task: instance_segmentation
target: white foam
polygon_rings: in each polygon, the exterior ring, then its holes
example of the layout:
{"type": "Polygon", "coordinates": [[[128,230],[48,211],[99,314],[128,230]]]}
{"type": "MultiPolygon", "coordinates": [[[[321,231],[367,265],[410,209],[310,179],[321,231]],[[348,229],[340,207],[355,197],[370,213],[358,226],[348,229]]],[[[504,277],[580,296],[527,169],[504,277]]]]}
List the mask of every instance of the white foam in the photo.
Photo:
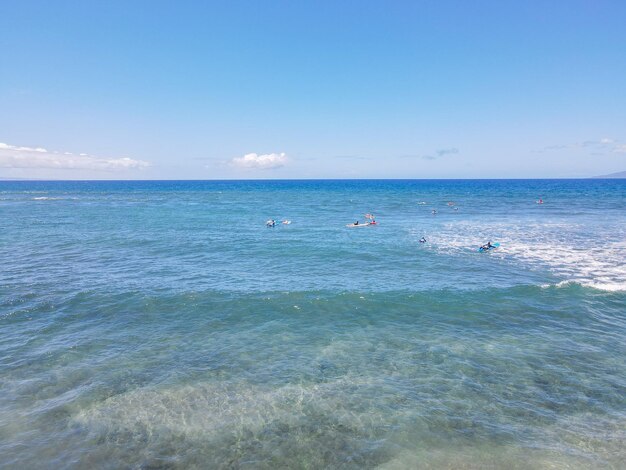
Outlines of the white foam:
{"type": "MultiPolygon", "coordinates": [[[[489,223],[474,221],[455,221],[443,225],[442,229],[428,237],[430,243],[439,253],[466,254],[474,251],[488,240],[501,242],[500,248],[489,253],[489,255],[523,264],[533,270],[545,269],[561,280],[552,285],[559,287],[572,283],[607,291],[626,291],[626,232],[623,226],[616,225],[603,227],[602,231],[574,223],[557,222],[533,223],[489,223]]],[[[414,236],[422,236],[421,232],[414,232],[414,236]]]]}
{"type": "Polygon", "coordinates": [[[506,255],[526,263],[532,267],[545,267],[555,275],[564,279],[555,285],[559,287],[572,283],[607,291],[626,291],[626,242],[604,242],[601,246],[584,248],[577,245],[561,243],[550,244],[544,248],[537,248],[536,244],[515,240],[507,240],[502,243],[506,248],[506,255]]]}
{"type": "Polygon", "coordinates": [[[59,200],[76,200],[79,198],[75,197],[35,197],[31,199],[34,200],[40,201],[47,200],[54,201],[59,200]]]}

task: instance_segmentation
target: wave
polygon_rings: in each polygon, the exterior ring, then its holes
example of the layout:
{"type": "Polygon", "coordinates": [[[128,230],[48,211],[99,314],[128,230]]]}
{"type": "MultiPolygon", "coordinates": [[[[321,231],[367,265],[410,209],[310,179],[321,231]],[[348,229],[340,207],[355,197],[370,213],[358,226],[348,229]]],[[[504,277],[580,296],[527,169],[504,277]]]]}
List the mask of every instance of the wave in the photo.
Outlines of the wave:
{"type": "Polygon", "coordinates": [[[626,242],[604,242],[601,246],[591,247],[582,247],[569,244],[555,244],[546,249],[537,249],[536,245],[521,242],[509,239],[506,243],[507,249],[507,254],[532,266],[547,266],[554,274],[565,279],[559,283],[575,283],[600,290],[611,291],[626,291],[626,242]]]}
{"type": "MultiPolygon", "coordinates": [[[[334,318],[383,318],[387,320],[399,319],[403,321],[413,315],[449,321],[461,320],[471,315],[502,319],[515,318],[516,312],[523,312],[525,320],[541,317],[545,319],[557,311],[562,318],[573,318],[597,303],[604,313],[621,322],[619,312],[606,302],[604,296],[598,298],[588,295],[596,288],[571,281],[564,281],[554,284],[489,287],[471,291],[450,288],[434,290],[354,291],[326,290],[269,291],[199,290],[122,290],[111,293],[108,287],[68,293],[56,297],[55,308],[51,311],[50,297],[40,296],[33,292],[7,295],[0,304],[0,320],[21,322],[24,318],[43,317],[82,319],[99,322],[129,315],[129,318],[147,315],[146,320],[157,322],[190,318],[245,318],[249,320],[287,316],[306,319],[312,316],[334,318]],[[571,309],[570,304],[584,299],[590,302],[584,308],[571,309]]],[[[622,294],[618,291],[615,298],[621,300],[622,294]]]]}
{"type": "Polygon", "coordinates": [[[489,256],[524,266],[533,271],[547,270],[554,276],[561,279],[549,285],[561,286],[571,283],[609,292],[626,291],[626,231],[621,226],[609,227],[600,235],[586,236],[584,227],[570,223],[541,223],[520,225],[513,223],[483,223],[463,221],[444,224],[442,232],[430,236],[429,240],[439,253],[466,254],[489,240],[501,242],[500,249],[490,252],[489,256]]]}
{"type": "Polygon", "coordinates": [[[566,280],[551,284],[549,283],[543,284],[539,287],[544,288],[562,288],[574,286],[579,286],[606,292],[622,292],[626,291],[626,288],[623,283],[618,283],[588,282],[579,282],[571,280],[566,280]]]}

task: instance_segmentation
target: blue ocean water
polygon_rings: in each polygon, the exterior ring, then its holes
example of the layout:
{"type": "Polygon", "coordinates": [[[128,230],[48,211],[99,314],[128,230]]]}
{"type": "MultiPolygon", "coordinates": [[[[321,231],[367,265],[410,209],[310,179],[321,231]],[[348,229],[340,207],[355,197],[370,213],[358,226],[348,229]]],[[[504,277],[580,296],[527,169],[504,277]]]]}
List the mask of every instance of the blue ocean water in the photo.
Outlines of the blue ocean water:
{"type": "Polygon", "coordinates": [[[11,468],[624,468],[626,453],[626,180],[364,181],[0,182],[0,467],[11,468]],[[379,225],[359,228],[345,227],[367,213],[375,214],[379,225]],[[479,254],[477,247],[489,240],[502,244],[497,250],[479,254]],[[266,229],[269,218],[293,221],[266,229]]]}

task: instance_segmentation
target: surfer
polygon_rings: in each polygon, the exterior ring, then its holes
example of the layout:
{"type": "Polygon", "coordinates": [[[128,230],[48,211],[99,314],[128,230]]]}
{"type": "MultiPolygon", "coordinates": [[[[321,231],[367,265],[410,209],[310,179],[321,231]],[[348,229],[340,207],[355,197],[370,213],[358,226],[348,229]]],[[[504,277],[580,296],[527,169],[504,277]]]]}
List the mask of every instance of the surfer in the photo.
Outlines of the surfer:
{"type": "Polygon", "coordinates": [[[419,241],[421,243],[425,243],[428,241],[424,238],[426,237],[422,237],[419,241]]]}
{"type": "Polygon", "coordinates": [[[488,242],[488,243],[482,246],[481,245],[481,249],[484,251],[487,251],[493,247],[493,244],[492,246],[491,241],[488,242]]]}
{"type": "Polygon", "coordinates": [[[274,219],[270,219],[266,222],[266,226],[269,227],[275,227],[275,223],[276,224],[274,219]]]}

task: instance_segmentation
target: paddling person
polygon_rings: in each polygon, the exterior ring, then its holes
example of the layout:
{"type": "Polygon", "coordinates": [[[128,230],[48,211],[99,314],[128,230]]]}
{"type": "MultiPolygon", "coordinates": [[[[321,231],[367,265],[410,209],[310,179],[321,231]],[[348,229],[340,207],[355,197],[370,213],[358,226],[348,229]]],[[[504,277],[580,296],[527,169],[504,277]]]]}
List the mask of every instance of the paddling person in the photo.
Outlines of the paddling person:
{"type": "Polygon", "coordinates": [[[421,243],[425,243],[428,241],[424,238],[426,237],[422,237],[419,241],[421,243]]]}
{"type": "Polygon", "coordinates": [[[481,247],[482,250],[487,251],[493,247],[493,246],[490,241],[488,243],[482,246],[481,247]]]}

